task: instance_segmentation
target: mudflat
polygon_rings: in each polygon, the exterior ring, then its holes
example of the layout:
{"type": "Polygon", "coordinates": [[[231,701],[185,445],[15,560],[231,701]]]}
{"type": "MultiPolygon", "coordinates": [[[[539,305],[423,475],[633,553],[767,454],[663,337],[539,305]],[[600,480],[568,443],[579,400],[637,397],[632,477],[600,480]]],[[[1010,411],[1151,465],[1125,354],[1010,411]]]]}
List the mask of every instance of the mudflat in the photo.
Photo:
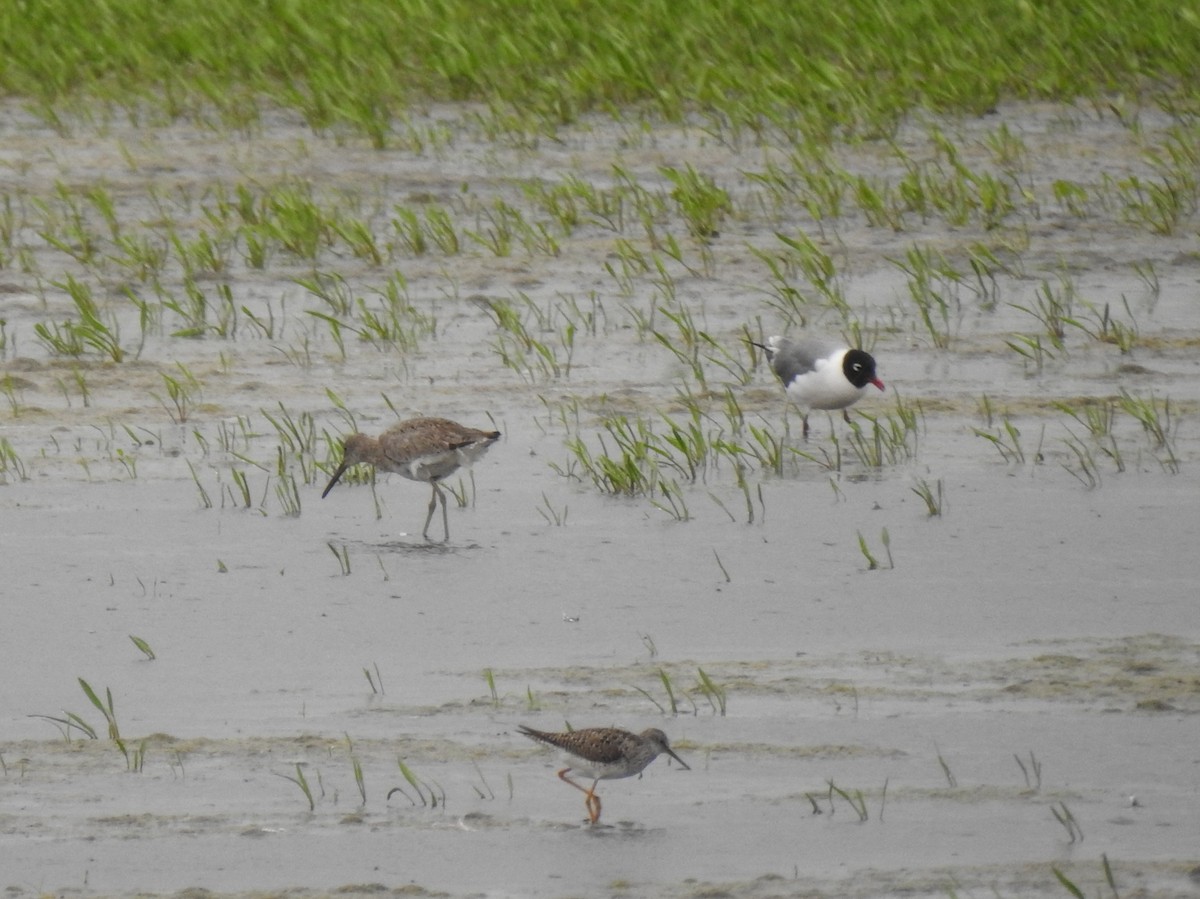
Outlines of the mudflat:
{"type": "Polygon", "coordinates": [[[42,895],[592,897],[1066,895],[1060,876],[1093,894],[1197,896],[1200,634],[1195,573],[1200,259],[1194,209],[1162,229],[1118,185],[1159,183],[1143,151],[1172,126],[1148,112],[1137,131],[1087,108],[1025,104],[935,126],[959,148],[956,170],[915,120],[890,143],[834,147],[830,159],[882,199],[877,211],[842,178],[844,210],[816,218],[783,147],[716,140],[700,128],[588,120],[545,142],[505,146],[474,132],[462,108],[430,109],[442,146],[385,150],[314,134],[282,112],[242,137],[176,125],[52,131],[12,105],[3,111],[0,187],[13,203],[3,269],[0,429],[4,676],[0,680],[0,885],[12,899],[42,895]],[[360,473],[320,500],[344,436],[431,414],[504,435],[479,463],[451,479],[451,541],[423,540],[426,485],[360,473]],[[841,415],[813,414],[809,439],[750,339],[812,332],[863,344],[886,385],[841,415]],[[581,796],[555,779],[558,758],[519,734],[518,723],[549,730],[594,726],[661,727],[691,771],[660,758],[639,778],[600,783],[604,818],[589,826],[581,796]],[[985,173],[1008,201],[988,206],[985,173]],[[689,194],[671,175],[703,173],[689,194]],[[88,329],[81,289],[100,316],[88,329]]]}

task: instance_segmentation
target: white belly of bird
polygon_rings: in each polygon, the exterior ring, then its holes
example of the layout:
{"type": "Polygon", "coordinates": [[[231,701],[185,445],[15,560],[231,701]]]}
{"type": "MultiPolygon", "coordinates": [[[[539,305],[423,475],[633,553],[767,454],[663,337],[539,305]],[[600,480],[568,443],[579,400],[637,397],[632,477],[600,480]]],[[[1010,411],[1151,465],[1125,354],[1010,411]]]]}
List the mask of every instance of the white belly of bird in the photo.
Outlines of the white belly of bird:
{"type": "Polygon", "coordinates": [[[802,409],[834,410],[845,408],[853,404],[863,393],[865,389],[856,387],[847,380],[839,368],[831,363],[818,364],[818,369],[795,378],[787,388],[787,393],[792,402],[802,409]]]}

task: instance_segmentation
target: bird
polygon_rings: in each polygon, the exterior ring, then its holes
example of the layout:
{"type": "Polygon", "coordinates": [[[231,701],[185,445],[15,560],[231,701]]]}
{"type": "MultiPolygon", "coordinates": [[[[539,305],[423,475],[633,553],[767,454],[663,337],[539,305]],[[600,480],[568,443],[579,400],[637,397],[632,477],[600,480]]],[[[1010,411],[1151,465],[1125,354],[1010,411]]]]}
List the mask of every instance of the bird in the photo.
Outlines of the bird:
{"type": "Polygon", "coordinates": [[[470,428],[448,419],[433,417],[419,417],[401,421],[385,431],[377,439],[357,432],[344,440],[342,459],[321,496],[325,498],[348,468],[359,463],[371,464],[377,471],[397,473],[408,479],[430,483],[432,494],[422,534],[428,541],[428,530],[439,498],[442,506],[445,541],[449,539],[446,498],[438,483],[463,466],[468,466],[484,454],[501,435],[499,431],[486,431],[470,428]]]}
{"type": "Polygon", "coordinates": [[[830,410],[842,409],[845,420],[849,423],[847,408],[861,398],[869,384],[883,391],[886,385],[876,376],[876,362],[870,354],[862,350],[812,339],[795,341],[776,335],[768,338],[765,344],[750,341],[753,345],[763,349],[772,368],[784,387],[787,395],[803,414],[803,437],[809,437],[808,414],[811,409],[830,410]]]}
{"type": "Polygon", "coordinates": [[[566,783],[585,793],[585,805],[591,824],[597,823],[601,813],[601,801],[594,791],[600,779],[619,779],[639,774],[660,754],[667,754],[687,770],[691,769],[671,748],[665,734],[657,728],[650,728],[639,734],[615,727],[588,728],[559,733],[541,731],[519,724],[520,732],[531,739],[553,746],[563,751],[569,764],[557,772],[557,776],[566,783]],[[586,788],[567,776],[571,771],[593,780],[591,787],[586,788]]]}

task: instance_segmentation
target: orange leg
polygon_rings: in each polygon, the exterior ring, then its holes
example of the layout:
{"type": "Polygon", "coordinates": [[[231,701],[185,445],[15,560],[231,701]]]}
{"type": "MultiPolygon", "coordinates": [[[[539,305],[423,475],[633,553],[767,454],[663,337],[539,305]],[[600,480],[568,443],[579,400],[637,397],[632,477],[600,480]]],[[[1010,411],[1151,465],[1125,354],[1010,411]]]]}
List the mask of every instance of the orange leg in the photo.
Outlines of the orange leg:
{"type": "Polygon", "coordinates": [[[594,780],[590,789],[584,787],[566,776],[572,769],[564,768],[557,772],[557,776],[566,783],[586,794],[585,805],[588,812],[590,823],[594,824],[598,822],[601,812],[601,801],[594,791],[599,780],[594,780]]]}
{"type": "Polygon", "coordinates": [[[595,782],[593,785],[593,791],[586,803],[589,814],[590,822],[595,825],[599,820],[601,813],[601,798],[594,792],[595,782]]]}

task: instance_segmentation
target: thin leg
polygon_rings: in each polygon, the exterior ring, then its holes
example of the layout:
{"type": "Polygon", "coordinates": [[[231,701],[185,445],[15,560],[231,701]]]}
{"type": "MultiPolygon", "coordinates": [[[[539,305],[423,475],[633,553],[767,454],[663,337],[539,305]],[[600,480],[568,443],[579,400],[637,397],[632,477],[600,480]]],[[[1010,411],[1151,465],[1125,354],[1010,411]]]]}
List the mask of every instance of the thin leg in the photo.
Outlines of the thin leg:
{"type": "Polygon", "coordinates": [[[448,522],[447,504],[445,495],[435,481],[433,485],[435,492],[440,500],[443,514],[444,536],[444,542],[448,541],[449,537],[448,522]]]}
{"type": "Polygon", "coordinates": [[[803,439],[807,441],[809,434],[808,414],[803,415],[803,422],[802,433],[803,439]]]}
{"type": "Polygon", "coordinates": [[[590,795],[594,795],[595,783],[590,790],[566,776],[572,769],[568,767],[558,771],[557,776],[566,783],[586,794],[590,795]]]}
{"type": "Polygon", "coordinates": [[[852,424],[849,414],[848,409],[844,409],[843,412],[844,421],[848,424],[852,424]]]}
{"type": "Polygon", "coordinates": [[[594,791],[599,780],[594,780],[590,789],[584,787],[566,776],[572,769],[564,768],[557,772],[557,776],[567,784],[585,793],[585,806],[588,812],[590,822],[594,824],[599,820],[601,809],[601,801],[594,791]]]}
{"type": "Polygon", "coordinates": [[[432,489],[431,500],[428,507],[427,517],[424,524],[423,537],[428,541],[428,529],[436,507],[439,490],[436,483],[431,482],[432,489]]]}

